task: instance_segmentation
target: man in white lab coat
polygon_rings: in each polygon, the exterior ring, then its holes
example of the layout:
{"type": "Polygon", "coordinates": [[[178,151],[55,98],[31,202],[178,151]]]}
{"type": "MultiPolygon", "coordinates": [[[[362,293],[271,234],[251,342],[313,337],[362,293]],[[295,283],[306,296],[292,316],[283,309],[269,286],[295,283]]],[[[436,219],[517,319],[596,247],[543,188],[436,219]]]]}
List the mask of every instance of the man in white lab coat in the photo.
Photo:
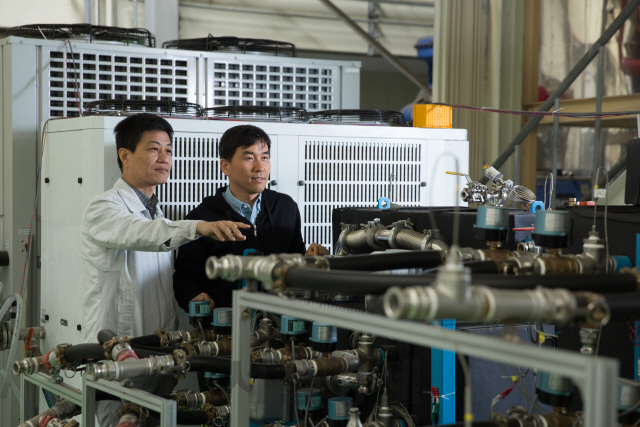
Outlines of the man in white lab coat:
{"type": "MultiPolygon", "coordinates": [[[[154,194],[156,186],[167,182],[172,164],[172,144],[173,130],[166,120],[151,114],[137,114],[122,121],[115,127],[117,159],[122,175],[112,189],[95,197],[86,208],[80,228],[80,246],[84,292],[82,332],[84,342],[96,342],[99,330],[111,329],[121,336],[128,335],[132,337],[153,334],[158,328],[177,329],[178,324],[174,304],[171,257],[170,251],[182,244],[206,235],[220,241],[245,240],[239,228],[250,228],[247,224],[228,221],[207,222],[201,221],[170,221],[164,218],[162,212],[157,206],[158,200],[154,194]]],[[[172,379],[147,378],[135,381],[133,386],[161,394],[168,394],[173,387],[172,379]]],[[[116,421],[119,402],[99,402],[97,413],[99,424],[105,427],[116,421]]]]}

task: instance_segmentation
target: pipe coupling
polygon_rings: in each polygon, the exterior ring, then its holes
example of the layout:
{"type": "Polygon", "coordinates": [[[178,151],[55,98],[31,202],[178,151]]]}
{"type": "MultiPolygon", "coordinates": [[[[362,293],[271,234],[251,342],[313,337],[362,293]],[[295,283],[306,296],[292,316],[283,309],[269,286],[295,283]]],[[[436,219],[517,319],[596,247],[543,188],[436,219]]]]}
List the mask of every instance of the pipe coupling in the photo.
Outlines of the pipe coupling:
{"type": "Polygon", "coordinates": [[[187,409],[197,409],[206,403],[206,398],[203,393],[199,393],[186,389],[182,390],[177,390],[171,393],[171,398],[177,401],[177,408],[182,410],[187,409]]]}
{"type": "Polygon", "coordinates": [[[102,379],[107,380],[121,380],[128,378],[141,376],[164,375],[172,375],[171,369],[175,364],[173,355],[164,355],[162,356],[150,356],[146,358],[135,360],[128,360],[125,362],[120,362],[106,361],[101,364],[94,364],[91,370],[91,374],[94,380],[102,379]]]}
{"type": "Polygon", "coordinates": [[[30,375],[34,374],[38,372],[46,371],[46,368],[42,364],[43,356],[37,357],[25,358],[19,361],[14,362],[13,367],[13,371],[14,375],[18,375],[23,374],[30,375]]]}
{"type": "Polygon", "coordinates": [[[219,279],[230,281],[234,281],[245,278],[252,279],[265,283],[268,289],[272,288],[278,278],[275,270],[279,267],[302,266],[306,265],[306,261],[303,255],[299,254],[273,254],[273,255],[258,257],[246,257],[234,255],[228,255],[221,257],[211,257],[207,259],[205,267],[207,277],[212,280],[219,279]]]}

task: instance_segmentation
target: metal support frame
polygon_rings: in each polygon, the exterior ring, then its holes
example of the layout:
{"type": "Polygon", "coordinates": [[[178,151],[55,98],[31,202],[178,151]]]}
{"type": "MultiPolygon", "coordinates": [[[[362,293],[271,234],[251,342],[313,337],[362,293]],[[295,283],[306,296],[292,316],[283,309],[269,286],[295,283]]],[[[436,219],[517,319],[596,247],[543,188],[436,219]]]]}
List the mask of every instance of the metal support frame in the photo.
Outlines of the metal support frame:
{"type": "MultiPolygon", "coordinates": [[[[49,391],[75,404],[80,407],[83,407],[83,396],[81,391],[64,383],[56,384],[51,381],[51,377],[47,374],[43,373],[35,373],[37,374],[30,375],[20,374],[21,388],[21,398],[24,403],[28,397],[28,385],[32,384],[38,387],[49,391]]],[[[38,414],[25,414],[26,405],[22,405],[20,409],[20,419],[22,423],[38,414]]]]}
{"type": "MultiPolygon", "coordinates": [[[[555,209],[557,204],[556,201],[556,196],[558,161],[559,130],[559,117],[555,115],[554,120],[553,130],[552,145],[552,164],[551,162],[552,178],[550,200],[549,206],[553,209],[555,209]]],[[[559,98],[554,101],[554,107],[555,111],[560,110],[560,102],[559,98]]]]}
{"type": "Polygon", "coordinates": [[[133,388],[123,387],[119,382],[99,380],[94,380],[87,375],[83,375],[83,379],[82,408],[83,406],[82,419],[82,427],[95,427],[95,391],[99,390],[120,398],[126,401],[134,403],[152,411],[158,412],[160,416],[160,427],[175,427],[177,423],[177,402],[173,400],[168,400],[148,392],[133,388]]]}
{"type": "MultiPolygon", "coordinates": [[[[601,47],[605,46],[611,37],[621,28],[624,23],[638,8],[640,4],[640,0],[631,0],[598,39],[578,62],[556,89],[542,105],[537,111],[542,112],[548,111],[554,103],[571,85],[598,54],[601,47]]],[[[498,169],[513,154],[515,147],[521,144],[524,140],[536,127],[544,116],[535,116],[530,119],[515,137],[506,149],[490,164],[498,169]]],[[[480,182],[485,183],[489,180],[484,176],[480,182]]],[[[325,2],[330,0],[320,0],[325,2]]]]}
{"type": "MultiPolygon", "coordinates": [[[[429,91],[428,84],[403,64],[390,52],[381,44],[365,31],[354,21],[339,8],[329,0],[319,0],[321,2],[339,16],[342,20],[366,41],[376,49],[378,53],[395,67],[411,81],[420,88],[429,91]]],[[[634,0],[636,1],[640,3],[640,0],[634,0]]]]}
{"type": "MultiPolygon", "coordinates": [[[[58,384],[52,383],[50,375],[43,373],[37,373],[33,375],[20,374],[22,399],[26,398],[28,382],[48,391],[73,403],[82,408],[81,427],[95,427],[95,400],[96,389],[125,400],[129,401],[160,414],[160,427],[175,427],[177,423],[177,405],[176,401],[163,398],[139,389],[123,387],[120,383],[114,381],[94,380],[87,375],[83,375],[82,391],[63,383],[58,384]]],[[[20,419],[24,421],[36,415],[25,414],[25,408],[23,404],[20,411],[20,419]]]]}
{"type": "MultiPolygon", "coordinates": [[[[380,16],[380,12],[377,1],[373,0],[368,0],[368,31],[370,36],[376,40],[379,40],[380,36],[379,28],[378,23],[380,16]]],[[[368,49],[368,56],[374,56],[376,52],[373,45],[369,44],[368,49]]]]}
{"type": "Polygon", "coordinates": [[[378,315],[325,304],[295,300],[257,293],[233,291],[233,323],[232,366],[231,376],[232,384],[231,404],[232,408],[231,427],[247,427],[249,423],[249,372],[250,368],[249,335],[251,309],[259,309],[278,314],[285,314],[309,321],[317,321],[349,328],[425,347],[443,348],[506,364],[518,364],[569,377],[580,388],[585,406],[584,411],[585,427],[614,426],[617,422],[616,397],[616,385],[619,372],[619,362],[615,359],[587,356],[565,350],[541,348],[522,343],[510,343],[496,338],[476,335],[434,327],[422,323],[391,319],[378,315]]]}

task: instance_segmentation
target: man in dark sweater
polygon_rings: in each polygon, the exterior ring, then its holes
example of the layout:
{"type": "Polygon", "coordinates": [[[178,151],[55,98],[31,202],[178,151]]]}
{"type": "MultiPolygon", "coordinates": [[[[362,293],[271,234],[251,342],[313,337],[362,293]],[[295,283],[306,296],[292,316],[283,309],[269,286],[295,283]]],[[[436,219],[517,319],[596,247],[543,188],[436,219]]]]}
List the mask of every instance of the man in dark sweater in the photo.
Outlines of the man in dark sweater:
{"type": "Polygon", "coordinates": [[[266,255],[276,253],[299,253],[307,255],[328,255],[327,249],[313,242],[305,252],[305,244],[302,239],[300,214],[296,203],[287,195],[266,189],[270,171],[270,138],[262,129],[249,125],[242,125],[228,129],[219,140],[220,167],[229,180],[229,185],[218,189],[215,195],[206,197],[199,206],[189,213],[186,218],[191,220],[216,221],[223,220],[245,222],[253,227],[241,230],[247,239],[221,242],[205,237],[180,247],[175,265],[174,280],[173,284],[175,297],[181,307],[188,312],[189,301],[209,301],[212,307],[230,307],[232,290],[237,289],[239,284],[220,280],[211,281],[205,275],[205,262],[210,255],[219,257],[227,254],[244,255],[245,249],[253,249],[266,255]]]}

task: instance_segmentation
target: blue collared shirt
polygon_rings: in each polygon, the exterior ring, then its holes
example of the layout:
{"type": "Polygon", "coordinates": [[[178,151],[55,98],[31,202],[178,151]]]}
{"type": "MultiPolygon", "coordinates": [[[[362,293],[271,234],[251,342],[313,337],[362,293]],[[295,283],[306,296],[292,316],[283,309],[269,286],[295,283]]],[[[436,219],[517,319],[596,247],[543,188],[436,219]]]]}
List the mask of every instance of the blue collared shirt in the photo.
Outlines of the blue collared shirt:
{"type": "Polygon", "coordinates": [[[232,209],[240,214],[247,219],[253,224],[255,225],[255,221],[260,211],[261,207],[261,199],[262,193],[260,193],[255,203],[253,210],[248,203],[241,202],[233,195],[228,187],[223,194],[224,200],[230,205],[232,209]]]}

